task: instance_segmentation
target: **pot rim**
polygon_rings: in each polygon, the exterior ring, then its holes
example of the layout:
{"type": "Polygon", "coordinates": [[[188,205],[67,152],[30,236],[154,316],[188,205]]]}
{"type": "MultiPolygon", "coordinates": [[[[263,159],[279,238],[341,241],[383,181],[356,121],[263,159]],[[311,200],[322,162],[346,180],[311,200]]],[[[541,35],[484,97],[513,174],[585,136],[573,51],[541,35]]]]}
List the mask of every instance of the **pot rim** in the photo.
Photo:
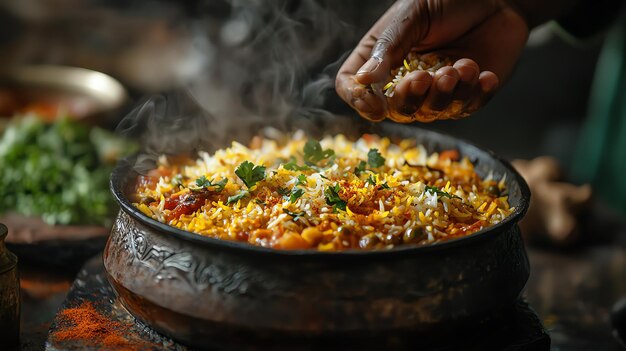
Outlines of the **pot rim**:
{"type": "Polygon", "coordinates": [[[464,144],[475,148],[502,165],[514,178],[519,187],[521,195],[520,203],[511,214],[502,221],[492,226],[481,230],[470,235],[421,246],[407,246],[403,245],[389,249],[371,250],[364,250],[354,249],[338,251],[323,251],[307,249],[291,250],[283,250],[263,247],[241,242],[218,239],[179,229],[153,219],[149,217],[132,205],[124,193],[125,182],[132,170],[132,161],[137,155],[130,156],[118,161],[110,176],[110,190],[123,211],[135,220],[160,232],[164,232],[186,241],[214,248],[231,250],[236,252],[284,257],[322,258],[326,259],[337,258],[365,258],[384,257],[410,254],[431,253],[473,243],[486,239],[495,234],[505,232],[507,227],[514,225],[522,219],[529,207],[531,193],[527,183],[509,162],[498,156],[494,152],[487,148],[480,147],[462,138],[458,138],[446,133],[414,127],[416,129],[431,135],[453,140],[457,144],[464,144]]]}

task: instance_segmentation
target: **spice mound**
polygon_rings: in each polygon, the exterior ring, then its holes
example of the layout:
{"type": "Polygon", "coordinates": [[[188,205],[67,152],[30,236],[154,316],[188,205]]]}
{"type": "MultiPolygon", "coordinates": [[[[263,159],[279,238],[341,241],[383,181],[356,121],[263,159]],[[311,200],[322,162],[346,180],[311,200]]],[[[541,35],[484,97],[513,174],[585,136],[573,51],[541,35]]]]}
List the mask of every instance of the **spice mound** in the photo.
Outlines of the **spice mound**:
{"type": "Polygon", "coordinates": [[[249,147],[233,142],[232,146],[212,153],[201,152],[197,160],[160,158],[157,168],[137,178],[131,199],[136,207],[149,217],[177,228],[210,237],[278,249],[314,249],[325,251],[356,249],[387,249],[403,245],[425,245],[468,235],[498,223],[515,210],[509,206],[505,176],[498,180],[490,173],[484,180],[474,171],[473,164],[453,149],[429,154],[424,147],[408,139],[394,143],[387,139],[368,134],[353,142],[342,135],[316,140],[307,138],[303,133],[297,132],[281,144],[274,140],[255,138],[249,147]]]}
{"type": "Polygon", "coordinates": [[[131,345],[122,335],[123,325],[108,319],[97,311],[92,304],[88,302],[84,302],[78,306],[64,309],[60,313],[58,330],[52,335],[53,341],[87,341],[92,344],[97,344],[106,349],[126,349],[131,345]]]}

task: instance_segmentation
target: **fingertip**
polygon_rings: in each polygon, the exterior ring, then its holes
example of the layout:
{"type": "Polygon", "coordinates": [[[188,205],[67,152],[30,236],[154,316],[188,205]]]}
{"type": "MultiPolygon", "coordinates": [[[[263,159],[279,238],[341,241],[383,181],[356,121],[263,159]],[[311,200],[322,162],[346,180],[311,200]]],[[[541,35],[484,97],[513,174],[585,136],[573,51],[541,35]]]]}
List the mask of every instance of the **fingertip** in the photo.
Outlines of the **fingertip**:
{"type": "Polygon", "coordinates": [[[484,94],[490,94],[494,92],[498,88],[499,84],[499,80],[496,74],[490,71],[485,71],[479,74],[479,81],[481,89],[484,94]]]}
{"type": "Polygon", "coordinates": [[[426,94],[432,83],[433,78],[428,72],[422,71],[414,71],[409,73],[404,77],[400,81],[397,85],[395,89],[396,94],[401,97],[411,96],[418,97],[422,96],[426,94]]]}
{"type": "Polygon", "coordinates": [[[368,89],[362,88],[364,89],[357,89],[353,92],[351,104],[362,117],[374,121],[382,121],[385,117],[385,101],[368,89]]]}
{"type": "Polygon", "coordinates": [[[458,72],[461,81],[467,82],[471,82],[475,80],[479,76],[480,70],[479,66],[476,62],[472,60],[467,58],[463,58],[456,61],[453,66],[458,72]]]}
{"type": "Polygon", "coordinates": [[[410,77],[410,85],[409,90],[411,95],[418,96],[422,96],[426,94],[432,84],[433,78],[430,74],[424,71],[418,71],[412,72],[413,76],[410,77]]]}
{"type": "Polygon", "coordinates": [[[435,74],[434,80],[437,88],[441,93],[449,94],[453,92],[459,80],[459,72],[452,67],[448,66],[439,69],[435,74]]]}
{"type": "Polygon", "coordinates": [[[367,85],[379,82],[385,79],[389,74],[390,69],[388,64],[383,60],[372,57],[360,68],[356,75],[356,79],[358,83],[362,84],[367,85]]]}

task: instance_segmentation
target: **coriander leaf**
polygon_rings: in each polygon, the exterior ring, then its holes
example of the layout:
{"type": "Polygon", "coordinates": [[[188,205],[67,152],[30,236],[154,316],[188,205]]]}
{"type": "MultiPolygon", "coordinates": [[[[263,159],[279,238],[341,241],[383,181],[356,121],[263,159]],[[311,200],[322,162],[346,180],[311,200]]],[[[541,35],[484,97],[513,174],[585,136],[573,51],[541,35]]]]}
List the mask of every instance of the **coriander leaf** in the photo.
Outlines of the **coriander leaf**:
{"type": "Polygon", "coordinates": [[[212,184],[212,186],[214,186],[216,187],[215,191],[217,192],[221,192],[224,188],[227,183],[228,183],[228,179],[226,178],[224,178],[218,182],[212,184]]]}
{"type": "Polygon", "coordinates": [[[307,183],[307,179],[306,175],[302,174],[300,174],[297,178],[296,186],[299,185],[306,185],[307,183]]]}
{"type": "Polygon", "coordinates": [[[368,161],[369,165],[373,168],[377,168],[385,164],[385,158],[383,157],[382,156],[378,150],[374,148],[369,150],[368,155],[368,161]]]}
{"type": "Polygon", "coordinates": [[[267,205],[265,201],[262,200],[257,198],[258,199],[254,199],[254,202],[261,205],[265,205],[263,206],[267,205]]]}
{"type": "Polygon", "coordinates": [[[207,179],[205,175],[203,175],[197,179],[196,180],[195,182],[198,187],[207,187],[211,185],[210,181],[207,179]]]}
{"type": "Polygon", "coordinates": [[[290,194],[290,191],[289,190],[285,188],[279,187],[277,190],[278,193],[283,196],[286,196],[290,194]]]}
{"type": "Polygon", "coordinates": [[[320,173],[320,175],[319,173],[320,177],[326,180],[328,180],[330,179],[320,173]]]}
{"type": "Polygon", "coordinates": [[[385,189],[390,189],[389,184],[388,186],[387,182],[385,182],[381,184],[380,188],[385,189]]]}
{"type": "Polygon", "coordinates": [[[49,125],[33,115],[21,118],[6,119],[7,125],[0,128],[0,212],[11,211],[30,216],[40,216],[47,224],[94,224],[109,226],[117,207],[106,187],[111,169],[108,163],[120,156],[120,152],[127,150],[127,141],[117,138],[106,131],[95,128],[89,128],[67,117],[58,119],[49,125]]]}
{"type": "Polygon", "coordinates": [[[368,164],[364,161],[360,161],[356,168],[355,169],[354,173],[358,176],[362,173],[366,171],[366,166],[368,164]]]}
{"type": "Polygon", "coordinates": [[[334,150],[329,149],[323,150],[320,143],[316,140],[310,138],[306,143],[303,150],[304,152],[304,160],[306,163],[315,164],[323,160],[335,155],[334,150]]]}
{"type": "Polygon", "coordinates": [[[263,166],[257,166],[252,163],[248,161],[244,161],[236,168],[235,172],[238,177],[242,180],[249,190],[260,181],[264,180],[266,176],[265,172],[267,167],[263,166]]]}
{"type": "Polygon", "coordinates": [[[282,164],[283,168],[287,170],[296,171],[303,171],[310,170],[310,167],[305,165],[303,166],[299,166],[296,160],[293,156],[290,161],[286,163],[282,164]]]}
{"type": "Polygon", "coordinates": [[[325,189],[324,193],[327,204],[333,206],[334,210],[340,209],[346,211],[346,202],[339,197],[340,188],[339,184],[335,184],[334,186],[330,187],[330,186],[325,189]]]}
{"type": "Polygon", "coordinates": [[[219,192],[221,192],[224,188],[228,181],[228,179],[224,178],[218,182],[214,183],[213,184],[213,180],[208,180],[205,175],[203,175],[195,181],[196,185],[201,188],[206,188],[215,187],[214,191],[219,192]]]}
{"type": "Polygon", "coordinates": [[[235,195],[228,197],[226,204],[227,205],[234,202],[236,203],[238,201],[249,195],[249,192],[245,190],[235,195]]]}
{"type": "Polygon", "coordinates": [[[376,183],[375,179],[374,179],[373,175],[370,175],[366,180],[366,182],[372,185],[375,185],[376,183]]]}
{"type": "Polygon", "coordinates": [[[461,199],[459,196],[453,195],[444,191],[443,191],[436,187],[432,186],[426,186],[424,190],[429,191],[437,194],[438,196],[443,197],[447,197],[451,199],[461,199]]]}
{"type": "Polygon", "coordinates": [[[304,190],[300,188],[296,188],[294,187],[290,195],[289,200],[291,203],[295,203],[297,200],[299,198],[304,194],[304,190]]]}
{"type": "Polygon", "coordinates": [[[301,217],[305,215],[305,212],[300,212],[298,213],[292,212],[286,209],[283,209],[283,212],[293,217],[294,222],[297,221],[301,217]]]}

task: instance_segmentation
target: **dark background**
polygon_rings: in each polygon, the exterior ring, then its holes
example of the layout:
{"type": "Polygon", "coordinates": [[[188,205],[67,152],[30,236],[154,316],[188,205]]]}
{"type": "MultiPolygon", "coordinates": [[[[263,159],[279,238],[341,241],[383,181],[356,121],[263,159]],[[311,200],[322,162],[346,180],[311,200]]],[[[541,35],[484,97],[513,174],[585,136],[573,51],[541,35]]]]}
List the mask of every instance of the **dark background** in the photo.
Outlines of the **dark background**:
{"type": "MultiPolygon", "coordinates": [[[[47,63],[79,66],[100,70],[119,79],[127,86],[133,99],[127,107],[126,113],[142,98],[150,94],[197,83],[198,76],[210,81],[215,74],[228,82],[242,79],[223,73],[253,68],[258,61],[276,60],[289,66],[292,62],[303,62],[296,74],[296,90],[318,76],[326,65],[336,61],[354,45],[367,29],[389,4],[370,1],[317,1],[324,10],[305,18],[297,14],[306,10],[307,1],[177,1],[32,0],[10,1],[0,1],[0,69],[10,69],[12,64],[47,63]],[[280,40],[280,25],[272,27],[276,12],[301,22],[296,34],[301,45],[292,55],[281,55],[282,46],[266,46],[262,40],[280,40]],[[223,29],[226,21],[237,18],[252,23],[253,35],[238,45],[220,47],[224,34],[237,31],[223,29]],[[229,59],[238,55],[255,57],[255,63],[233,58],[240,66],[228,67],[229,59]],[[277,31],[261,39],[253,36],[271,27],[277,31]],[[212,62],[207,63],[207,57],[223,57],[212,62]],[[263,45],[254,45],[254,39],[263,45]]],[[[567,165],[579,128],[586,115],[588,94],[601,41],[573,44],[554,34],[552,23],[534,30],[513,76],[487,107],[465,120],[437,122],[424,126],[444,131],[489,148],[507,158],[530,158],[543,154],[554,155],[567,165]]],[[[246,95],[252,89],[266,89],[269,85],[264,83],[275,78],[271,71],[245,86],[235,85],[230,95],[246,95]]],[[[225,113],[223,108],[212,111],[216,118],[227,119],[242,112],[236,109],[225,113]]],[[[336,97],[330,96],[323,107],[346,112],[345,106],[337,105],[336,97]]],[[[206,97],[229,95],[228,90],[205,88],[206,97]]],[[[205,104],[215,104],[208,97],[205,104]]],[[[234,102],[232,106],[246,103],[234,102]]]]}

